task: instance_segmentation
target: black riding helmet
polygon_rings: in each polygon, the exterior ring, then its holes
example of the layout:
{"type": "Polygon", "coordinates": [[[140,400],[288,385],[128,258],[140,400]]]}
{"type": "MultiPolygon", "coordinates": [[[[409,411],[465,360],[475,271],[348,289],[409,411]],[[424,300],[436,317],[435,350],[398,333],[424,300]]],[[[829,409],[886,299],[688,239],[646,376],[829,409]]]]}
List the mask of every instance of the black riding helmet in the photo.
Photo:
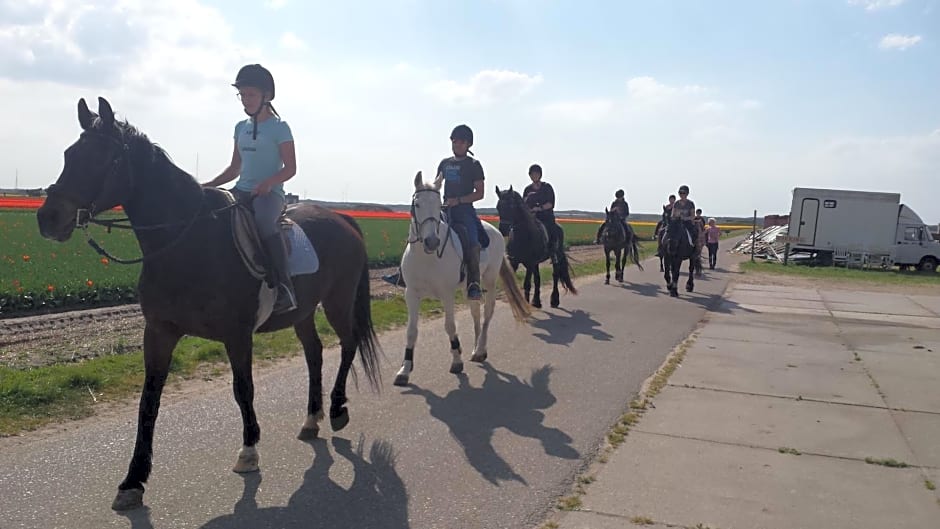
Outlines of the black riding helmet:
{"type": "Polygon", "coordinates": [[[615,197],[618,198],[623,198],[625,193],[624,190],[620,189],[615,192],[615,197]]]}
{"type": "Polygon", "coordinates": [[[464,124],[462,124],[455,127],[452,132],[450,136],[450,140],[463,140],[468,142],[472,147],[473,143],[473,132],[470,127],[464,124]]]}
{"type": "Polygon", "coordinates": [[[689,188],[687,185],[681,185],[678,191],[680,193],[689,193],[689,188]]]}
{"type": "Polygon", "coordinates": [[[237,74],[235,83],[231,85],[236,88],[249,87],[257,88],[269,94],[269,101],[274,99],[275,95],[275,85],[273,77],[269,70],[258,64],[250,64],[242,67],[237,74]]]}
{"type": "Polygon", "coordinates": [[[532,164],[528,170],[528,174],[536,173],[540,175],[544,174],[543,173],[541,166],[538,164],[532,164]]]}

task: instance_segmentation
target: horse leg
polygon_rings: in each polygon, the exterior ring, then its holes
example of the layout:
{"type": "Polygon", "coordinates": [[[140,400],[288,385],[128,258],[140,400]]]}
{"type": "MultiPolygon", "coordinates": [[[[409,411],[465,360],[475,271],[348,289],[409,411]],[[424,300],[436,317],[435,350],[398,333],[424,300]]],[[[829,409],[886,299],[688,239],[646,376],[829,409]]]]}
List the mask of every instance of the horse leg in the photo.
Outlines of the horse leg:
{"type": "Polygon", "coordinates": [[[540,293],[541,288],[540,271],[539,263],[531,263],[531,269],[533,277],[534,289],[532,306],[538,308],[542,308],[540,293]]]}
{"type": "Polygon", "coordinates": [[[323,346],[317,332],[314,318],[312,316],[302,320],[294,325],[294,330],[304,349],[304,354],[309,376],[308,395],[307,416],[297,437],[300,440],[309,440],[316,439],[319,434],[319,423],[323,418],[322,369],[323,360],[322,355],[323,346]]]}
{"type": "MultiPolygon", "coordinates": [[[[470,359],[472,362],[481,363],[487,359],[487,345],[488,329],[494,312],[496,300],[495,295],[487,295],[484,300],[483,309],[483,318],[482,325],[477,327],[479,320],[478,316],[479,304],[475,304],[477,312],[473,314],[476,331],[476,341],[474,351],[470,359]]],[[[496,284],[498,276],[498,269],[494,271],[488,270],[481,278],[484,283],[486,289],[490,292],[496,292],[496,284]]]]}
{"type": "MultiPolygon", "coordinates": [[[[462,350],[456,330],[455,313],[455,302],[453,296],[445,296],[442,302],[445,317],[444,318],[445,331],[450,340],[450,351],[452,355],[452,361],[449,372],[453,374],[457,374],[463,372],[463,362],[461,358],[461,354],[462,350]]],[[[479,305],[477,302],[471,305],[479,305]]]]}
{"type": "Polygon", "coordinates": [[[332,431],[338,431],[344,428],[349,422],[349,414],[347,404],[346,384],[349,371],[355,358],[358,344],[356,340],[353,321],[354,317],[353,307],[344,300],[340,302],[333,301],[330,297],[322,301],[325,316],[340,340],[341,354],[340,363],[334,385],[330,395],[331,402],[329,414],[332,431]]]}
{"type": "Polygon", "coordinates": [[[529,266],[525,265],[526,272],[523,283],[523,288],[526,301],[528,303],[530,302],[531,288],[532,272],[529,266]]]}
{"type": "Polygon", "coordinates": [[[682,260],[679,256],[675,256],[670,257],[670,261],[668,265],[671,270],[672,279],[670,287],[670,292],[672,297],[678,297],[678,281],[680,277],[682,260]]]}
{"type": "Polygon", "coordinates": [[[159,409],[161,395],[168,373],[173,351],[181,336],[178,332],[147,323],[144,332],[144,348],[145,378],[139,405],[137,433],[133,455],[129,465],[128,473],[118,488],[118,492],[112,504],[112,510],[123,511],[141,507],[144,490],[143,484],[147,481],[152,469],[152,447],[155,425],[159,409]]]}
{"type": "Polygon", "coordinates": [[[701,273],[700,263],[698,263],[695,254],[690,259],[689,276],[688,280],[686,284],[686,292],[693,292],[694,288],[694,272],[701,273]]]}
{"type": "Polygon", "coordinates": [[[621,268],[620,281],[623,282],[624,280],[624,275],[627,264],[628,257],[631,251],[629,245],[625,247],[623,251],[621,264],[621,268]]]}
{"type": "Polygon", "coordinates": [[[233,391],[242,416],[243,426],[243,445],[238,454],[236,463],[233,468],[234,472],[241,473],[254,472],[258,470],[258,462],[259,458],[256,445],[260,437],[260,428],[258,424],[253,406],[254,391],[252,373],[252,334],[250,328],[243,335],[232,338],[225,342],[226,351],[233,371],[233,391]]]}
{"type": "Polygon", "coordinates": [[[623,250],[619,248],[615,252],[615,279],[619,282],[623,282],[623,250]]]}
{"type": "Polygon", "coordinates": [[[551,308],[557,308],[560,304],[560,297],[558,288],[559,280],[559,267],[563,265],[557,259],[552,266],[552,291],[550,301],[551,308]]]}
{"type": "Polygon", "coordinates": [[[660,271],[663,272],[664,272],[664,259],[661,255],[659,258],[660,267],[660,271]]]}
{"type": "Polygon", "coordinates": [[[396,386],[408,386],[410,374],[413,370],[413,354],[418,335],[418,322],[420,303],[420,297],[412,290],[406,287],[405,298],[406,304],[408,311],[408,316],[406,336],[406,346],[404,354],[404,359],[401,367],[397,373],[393,383],[396,386]]]}
{"type": "Polygon", "coordinates": [[[606,269],[605,284],[610,284],[610,255],[611,251],[605,247],[605,259],[606,269]]]}

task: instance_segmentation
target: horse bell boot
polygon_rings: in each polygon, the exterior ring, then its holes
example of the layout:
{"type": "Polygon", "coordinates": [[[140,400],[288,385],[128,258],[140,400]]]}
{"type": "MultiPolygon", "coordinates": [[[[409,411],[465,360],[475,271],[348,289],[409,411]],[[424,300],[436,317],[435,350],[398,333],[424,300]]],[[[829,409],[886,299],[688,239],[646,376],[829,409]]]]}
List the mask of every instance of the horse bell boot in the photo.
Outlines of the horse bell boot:
{"type": "Polygon", "coordinates": [[[269,262],[277,293],[273,314],[282,314],[296,309],[297,305],[292,283],[287,264],[287,249],[281,234],[277,234],[265,238],[263,242],[269,258],[269,262]]]}

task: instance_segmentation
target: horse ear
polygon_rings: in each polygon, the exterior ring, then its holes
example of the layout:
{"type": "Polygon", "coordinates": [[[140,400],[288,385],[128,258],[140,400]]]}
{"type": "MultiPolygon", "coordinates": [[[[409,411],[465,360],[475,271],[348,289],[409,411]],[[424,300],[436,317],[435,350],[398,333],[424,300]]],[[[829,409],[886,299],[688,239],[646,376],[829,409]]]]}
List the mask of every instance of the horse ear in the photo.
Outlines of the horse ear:
{"type": "Polygon", "coordinates": [[[610,212],[609,211],[607,207],[605,207],[605,215],[609,215],[610,212]]]}
{"type": "Polygon", "coordinates": [[[511,183],[509,190],[507,191],[511,192],[513,191],[513,187],[511,183]]]}
{"type": "Polygon", "coordinates": [[[96,115],[92,112],[91,112],[83,98],[80,98],[78,105],[78,117],[80,125],[83,130],[89,130],[92,126],[96,115]]]}
{"type": "Polygon", "coordinates": [[[495,186],[495,190],[497,194],[497,195],[501,194],[501,192],[498,186],[499,185],[495,186]]]}
{"type": "Polygon", "coordinates": [[[439,172],[436,177],[433,183],[434,189],[439,191],[441,187],[444,179],[444,177],[443,173],[439,172]]]}
{"type": "Polygon", "coordinates": [[[98,97],[98,104],[99,115],[106,126],[110,127],[114,122],[114,113],[108,101],[102,97],[98,97]]]}
{"type": "Polygon", "coordinates": [[[416,189],[422,185],[423,184],[423,180],[422,171],[419,170],[416,175],[414,181],[414,185],[416,189]]]}

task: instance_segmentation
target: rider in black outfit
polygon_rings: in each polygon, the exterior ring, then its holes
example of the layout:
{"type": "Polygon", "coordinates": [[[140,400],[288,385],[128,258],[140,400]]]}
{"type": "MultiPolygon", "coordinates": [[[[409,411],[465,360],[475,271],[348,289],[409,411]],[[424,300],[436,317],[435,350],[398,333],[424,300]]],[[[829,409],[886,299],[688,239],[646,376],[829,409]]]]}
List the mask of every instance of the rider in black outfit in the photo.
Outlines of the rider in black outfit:
{"type": "MultiPolygon", "coordinates": [[[[625,199],[623,189],[618,189],[615,194],[615,199],[611,204],[609,211],[617,211],[619,214],[626,233],[630,231],[627,225],[627,218],[629,215],[629,206],[625,199]]],[[[598,228],[595,240],[595,244],[600,244],[600,242],[603,231],[607,224],[607,220],[605,220],[598,228]]]]}
{"type": "Polygon", "coordinates": [[[529,167],[529,176],[532,181],[523,191],[523,201],[533,212],[538,220],[542,222],[547,231],[549,248],[554,248],[558,238],[558,228],[554,214],[555,196],[553,188],[549,183],[541,181],[542,175],[542,169],[537,163],[529,167]]]}

